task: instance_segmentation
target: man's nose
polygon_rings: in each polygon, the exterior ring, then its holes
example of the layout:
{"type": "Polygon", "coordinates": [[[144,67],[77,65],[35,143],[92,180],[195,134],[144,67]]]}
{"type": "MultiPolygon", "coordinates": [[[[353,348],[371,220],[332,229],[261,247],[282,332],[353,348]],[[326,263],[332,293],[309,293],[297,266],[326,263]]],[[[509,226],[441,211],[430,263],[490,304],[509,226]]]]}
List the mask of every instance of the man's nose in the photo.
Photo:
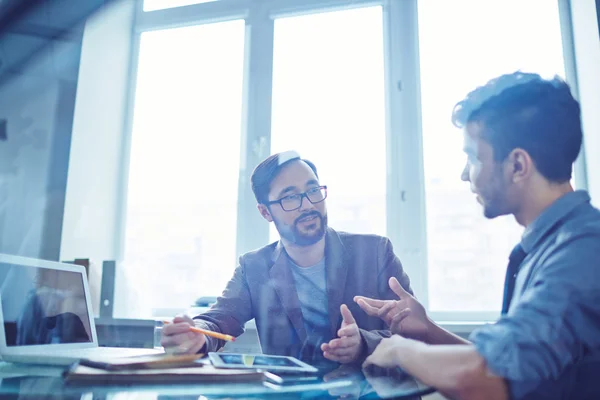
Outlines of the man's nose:
{"type": "Polygon", "coordinates": [[[301,204],[299,210],[301,211],[305,211],[315,209],[314,205],[312,204],[306,195],[305,195],[301,197],[301,204]]]}
{"type": "Polygon", "coordinates": [[[469,173],[468,164],[465,164],[465,166],[461,174],[461,180],[465,182],[468,182],[469,180],[469,173]]]}

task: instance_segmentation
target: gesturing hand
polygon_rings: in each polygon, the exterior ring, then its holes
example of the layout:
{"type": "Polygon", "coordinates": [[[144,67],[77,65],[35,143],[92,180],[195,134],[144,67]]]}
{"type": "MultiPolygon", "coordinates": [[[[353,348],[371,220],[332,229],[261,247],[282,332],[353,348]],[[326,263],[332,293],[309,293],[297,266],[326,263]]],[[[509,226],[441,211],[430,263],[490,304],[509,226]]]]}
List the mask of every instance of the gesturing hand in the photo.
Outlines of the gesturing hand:
{"type": "Polygon", "coordinates": [[[363,346],[359,328],[352,314],[346,305],[342,304],[340,309],[343,319],[341,327],[338,331],[338,338],[334,339],[327,343],[321,345],[324,357],[330,360],[342,363],[350,363],[354,361],[358,358],[362,351],[363,346]]]}
{"type": "Polygon", "coordinates": [[[391,277],[389,281],[390,288],[399,298],[399,300],[379,300],[357,295],[354,300],[367,314],[381,318],[390,328],[393,333],[407,337],[423,341],[427,340],[429,325],[429,321],[424,308],[414,297],[403,288],[395,277],[391,277]]]}

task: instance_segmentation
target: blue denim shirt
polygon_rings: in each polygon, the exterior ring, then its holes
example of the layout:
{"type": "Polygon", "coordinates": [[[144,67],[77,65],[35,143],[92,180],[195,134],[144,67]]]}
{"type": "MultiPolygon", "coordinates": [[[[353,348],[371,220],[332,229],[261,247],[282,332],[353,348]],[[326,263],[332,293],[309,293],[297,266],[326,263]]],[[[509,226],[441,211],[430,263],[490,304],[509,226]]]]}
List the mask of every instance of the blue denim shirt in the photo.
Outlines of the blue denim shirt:
{"type": "Polygon", "coordinates": [[[600,211],[592,206],[587,192],[577,191],[563,196],[546,209],[525,231],[521,243],[527,255],[522,264],[517,276],[513,298],[507,314],[494,324],[485,326],[473,332],[470,338],[492,372],[506,379],[510,389],[511,397],[515,399],[534,398],[582,398],[591,392],[600,394],[600,211]]]}

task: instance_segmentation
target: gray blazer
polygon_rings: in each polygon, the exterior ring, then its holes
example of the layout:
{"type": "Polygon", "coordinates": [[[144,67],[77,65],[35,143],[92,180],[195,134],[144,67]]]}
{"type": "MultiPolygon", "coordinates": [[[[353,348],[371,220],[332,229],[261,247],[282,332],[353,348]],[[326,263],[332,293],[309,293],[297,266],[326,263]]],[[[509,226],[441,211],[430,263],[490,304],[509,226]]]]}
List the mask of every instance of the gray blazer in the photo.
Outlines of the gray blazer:
{"type": "MultiPolygon", "coordinates": [[[[254,317],[261,346],[265,354],[286,355],[310,361],[304,354],[303,344],[307,336],[289,259],[281,242],[276,242],[241,256],[233,277],[215,304],[206,312],[194,318],[198,325],[210,330],[236,336],[242,335],[245,323],[254,317]]],[[[346,303],[358,323],[365,348],[365,356],[371,353],[382,338],[390,336],[388,328],[381,319],[368,316],[353,300],[353,296],[360,295],[381,299],[397,299],[396,295],[389,289],[388,281],[391,276],[396,277],[404,288],[411,293],[410,282],[398,258],[394,253],[391,242],[386,237],[338,232],[330,228],[326,232],[325,256],[329,317],[332,336],[336,337],[342,321],[340,306],[346,303]]],[[[224,345],[223,341],[207,336],[207,344],[203,351],[214,352],[224,345]]]]}

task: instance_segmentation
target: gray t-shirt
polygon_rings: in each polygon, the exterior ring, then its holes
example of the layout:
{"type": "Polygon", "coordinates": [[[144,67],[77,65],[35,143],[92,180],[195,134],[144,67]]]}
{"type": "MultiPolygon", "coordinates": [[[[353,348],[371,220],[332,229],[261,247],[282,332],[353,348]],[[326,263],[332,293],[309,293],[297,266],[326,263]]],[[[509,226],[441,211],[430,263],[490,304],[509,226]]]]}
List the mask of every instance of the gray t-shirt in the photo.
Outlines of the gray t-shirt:
{"type": "Polygon", "coordinates": [[[323,343],[325,343],[332,339],[329,323],[328,303],[327,292],[326,279],[325,258],[315,265],[310,267],[300,267],[292,262],[292,272],[295,280],[297,292],[303,316],[305,327],[307,334],[307,340],[304,346],[312,348],[311,352],[315,352],[312,357],[320,358],[318,354],[320,351],[319,346],[323,343]]]}

